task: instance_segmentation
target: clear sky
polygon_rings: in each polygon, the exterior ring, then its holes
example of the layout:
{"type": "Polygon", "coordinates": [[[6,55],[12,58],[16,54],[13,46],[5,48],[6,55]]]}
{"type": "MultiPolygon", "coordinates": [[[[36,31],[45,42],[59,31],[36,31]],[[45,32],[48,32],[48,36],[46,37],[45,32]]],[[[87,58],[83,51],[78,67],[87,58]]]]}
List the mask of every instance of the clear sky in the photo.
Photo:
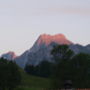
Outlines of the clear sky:
{"type": "Polygon", "coordinates": [[[84,45],[90,44],[90,0],[0,0],[0,54],[10,51],[13,51],[17,53],[18,55],[22,53],[26,50],[30,48],[36,40],[40,34],[44,33],[49,34],[55,34],[60,33],[64,34],[67,38],[75,43],[78,43],[84,45]]]}

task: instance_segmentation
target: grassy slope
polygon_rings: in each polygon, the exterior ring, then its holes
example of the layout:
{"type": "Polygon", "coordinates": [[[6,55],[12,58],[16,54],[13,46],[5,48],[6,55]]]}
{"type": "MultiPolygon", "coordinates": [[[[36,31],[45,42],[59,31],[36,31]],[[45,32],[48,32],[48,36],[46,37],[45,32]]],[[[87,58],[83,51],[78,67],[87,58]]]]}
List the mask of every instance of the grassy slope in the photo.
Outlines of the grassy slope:
{"type": "Polygon", "coordinates": [[[23,70],[20,70],[22,78],[22,81],[19,89],[15,89],[18,90],[42,90],[42,88],[49,88],[50,86],[50,80],[46,78],[37,77],[30,75],[26,74],[23,70]]]}

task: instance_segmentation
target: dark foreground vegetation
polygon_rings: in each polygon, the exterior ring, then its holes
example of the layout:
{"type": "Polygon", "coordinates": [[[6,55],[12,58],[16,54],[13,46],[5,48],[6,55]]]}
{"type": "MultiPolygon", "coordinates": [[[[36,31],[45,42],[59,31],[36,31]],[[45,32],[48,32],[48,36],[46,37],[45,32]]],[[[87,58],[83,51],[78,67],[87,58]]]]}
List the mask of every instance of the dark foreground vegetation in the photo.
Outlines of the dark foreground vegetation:
{"type": "Polygon", "coordinates": [[[0,90],[42,90],[42,88],[47,89],[50,87],[50,83],[51,83],[50,79],[38,77],[32,75],[28,75],[25,71],[24,73],[24,70],[20,69],[15,63],[11,61],[7,61],[6,59],[1,58],[0,61],[0,90]]]}
{"type": "Polygon", "coordinates": [[[14,62],[5,60],[6,59],[1,58],[0,61],[0,90],[33,90],[47,90],[51,88],[57,90],[55,89],[68,88],[90,88],[90,55],[84,53],[74,54],[73,50],[72,52],[67,45],[57,45],[52,49],[51,53],[53,57],[52,60],[52,62],[47,62],[49,61],[45,60],[38,65],[37,66],[29,65],[26,66],[24,71],[17,66],[14,62]]]}
{"type": "Polygon", "coordinates": [[[18,86],[20,84],[21,80],[21,74],[20,74],[18,66],[13,62],[11,61],[6,60],[2,58],[0,60],[0,90],[12,90],[18,86]]]}

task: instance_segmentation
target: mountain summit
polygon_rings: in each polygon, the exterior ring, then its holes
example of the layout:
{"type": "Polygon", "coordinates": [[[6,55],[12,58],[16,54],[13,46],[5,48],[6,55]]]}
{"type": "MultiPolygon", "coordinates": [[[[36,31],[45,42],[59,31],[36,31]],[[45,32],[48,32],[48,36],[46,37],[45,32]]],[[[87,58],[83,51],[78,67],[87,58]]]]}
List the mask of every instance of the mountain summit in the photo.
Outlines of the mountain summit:
{"type": "Polygon", "coordinates": [[[42,49],[46,47],[51,46],[51,44],[56,44],[54,43],[62,45],[63,44],[70,45],[74,44],[70,41],[62,34],[51,35],[47,34],[43,34],[39,36],[32,48],[30,48],[29,52],[35,52],[41,49],[42,47],[42,49]]]}
{"type": "Polygon", "coordinates": [[[36,42],[38,46],[39,45],[43,44],[48,45],[53,42],[55,43],[62,44],[68,44],[66,45],[74,44],[66,38],[63,34],[58,34],[54,35],[42,34],[42,36],[41,34],[36,42]]]}

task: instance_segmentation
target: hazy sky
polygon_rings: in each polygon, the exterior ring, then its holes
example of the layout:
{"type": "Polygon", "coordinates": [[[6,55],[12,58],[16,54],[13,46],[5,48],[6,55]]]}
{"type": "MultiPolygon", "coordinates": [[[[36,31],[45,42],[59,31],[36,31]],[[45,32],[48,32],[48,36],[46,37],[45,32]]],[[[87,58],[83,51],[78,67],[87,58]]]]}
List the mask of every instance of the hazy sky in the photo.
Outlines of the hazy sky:
{"type": "Polygon", "coordinates": [[[83,45],[90,44],[90,0],[0,0],[0,54],[10,51],[14,51],[18,54],[20,54],[31,47],[36,40],[40,34],[44,33],[51,34],[63,33],[68,39],[76,43],[79,43],[83,45]]]}

